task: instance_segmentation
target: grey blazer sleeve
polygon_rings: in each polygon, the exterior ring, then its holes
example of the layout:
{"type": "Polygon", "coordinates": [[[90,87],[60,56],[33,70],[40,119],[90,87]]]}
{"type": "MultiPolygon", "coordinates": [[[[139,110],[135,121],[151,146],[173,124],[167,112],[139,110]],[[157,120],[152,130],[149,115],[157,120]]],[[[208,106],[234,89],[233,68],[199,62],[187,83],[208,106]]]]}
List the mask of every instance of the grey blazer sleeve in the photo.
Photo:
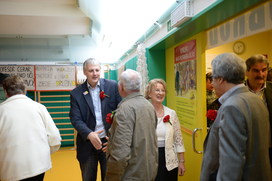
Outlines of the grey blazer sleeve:
{"type": "Polygon", "coordinates": [[[246,158],[245,158],[247,135],[247,128],[246,119],[242,111],[237,107],[231,106],[227,106],[220,112],[224,113],[222,117],[220,117],[219,138],[219,164],[220,166],[218,172],[217,179],[220,180],[232,181],[233,180],[241,180],[243,172],[242,171],[244,167],[246,158]]]}

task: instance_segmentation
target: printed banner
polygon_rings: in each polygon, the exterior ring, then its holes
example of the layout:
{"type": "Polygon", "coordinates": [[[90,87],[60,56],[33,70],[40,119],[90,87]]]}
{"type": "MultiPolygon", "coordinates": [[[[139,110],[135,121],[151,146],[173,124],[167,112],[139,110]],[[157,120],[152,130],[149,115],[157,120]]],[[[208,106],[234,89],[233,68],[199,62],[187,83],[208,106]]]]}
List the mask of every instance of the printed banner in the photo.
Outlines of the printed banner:
{"type": "Polygon", "coordinates": [[[186,43],[179,46],[175,48],[175,64],[182,62],[184,62],[190,60],[196,59],[196,40],[192,40],[192,41],[186,43]]]}
{"type": "Polygon", "coordinates": [[[193,130],[196,125],[197,121],[196,108],[196,99],[197,101],[196,88],[197,83],[196,76],[196,40],[192,40],[175,48],[175,85],[176,107],[176,112],[180,122],[180,125],[189,129],[193,130]]]}
{"type": "Polygon", "coordinates": [[[225,23],[206,32],[207,43],[206,48],[207,49],[215,48],[215,47],[235,41],[261,32],[267,31],[272,29],[272,1],[266,3],[261,5],[256,8],[245,13],[225,23]]]}
{"type": "Polygon", "coordinates": [[[35,66],[36,72],[36,89],[37,91],[50,90],[71,90],[75,88],[76,86],[76,71],[75,66],[49,66],[43,65],[45,66],[35,66]]]}

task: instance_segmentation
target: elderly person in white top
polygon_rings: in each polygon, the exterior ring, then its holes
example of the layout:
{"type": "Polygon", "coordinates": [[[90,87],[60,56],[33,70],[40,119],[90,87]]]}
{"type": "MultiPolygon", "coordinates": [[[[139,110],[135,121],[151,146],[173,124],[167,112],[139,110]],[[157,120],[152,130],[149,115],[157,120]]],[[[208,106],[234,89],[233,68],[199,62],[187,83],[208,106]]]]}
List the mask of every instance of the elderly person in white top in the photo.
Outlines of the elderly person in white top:
{"type": "Polygon", "coordinates": [[[156,111],[158,119],[157,128],[156,130],[158,139],[159,161],[158,172],[155,181],[166,181],[164,180],[173,181],[177,181],[177,175],[183,176],[186,170],[185,165],[184,155],[185,149],[181,132],[180,127],[179,121],[175,111],[167,107],[162,104],[165,98],[165,94],[167,91],[167,87],[165,81],[161,79],[154,79],[149,82],[146,88],[145,97],[147,99],[151,99],[151,103],[154,107],[156,111]],[[177,154],[179,154],[179,161],[177,154]]]}
{"type": "Polygon", "coordinates": [[[45,106],[32,100],[25,95],[26,91],[26,87],[22,78],[16,75],[4,79],[3,83],[3,87],[6,94],[7,100],[0,104],[0,177],[1,181],[16,181],[20,180],[27,181],[42,181],[44,177],[44,173],[52,167],[50,155],[59,149],[61,142],[60,134],[45,106]]]}

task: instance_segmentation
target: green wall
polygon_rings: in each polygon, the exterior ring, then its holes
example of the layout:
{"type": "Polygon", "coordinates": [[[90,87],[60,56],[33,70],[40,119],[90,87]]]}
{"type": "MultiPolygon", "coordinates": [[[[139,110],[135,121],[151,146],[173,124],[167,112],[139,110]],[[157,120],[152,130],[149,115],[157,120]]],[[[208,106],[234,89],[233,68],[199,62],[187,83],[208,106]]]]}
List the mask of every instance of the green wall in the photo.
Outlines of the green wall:
{"type": "MultiPolygon", "coordinates": [[[[110,70],[109,73],[109,78],[110,80],[114,80],[118,82],[117,78],[118,76],[118,70],[110,70]]],[[[108,73],[104,73],[104,76],[107,80],[108,78],[108,73]]]]}
{"type": "MultiPolygon", "coordinates": [[[[152,50],[148,49],[146,50],[147,64],[149,80],[156,79],[154,78],[159,78],[164,80],[166,81],[165,61],[165,51],[163,50],[152,50]]],[[[163,103],[165,106],[166,104],[166,99],[167,99],[166,97],[163,103]]]]}
{"type": "Polygon", "coordinates": [[[125,69],[129,69],[136,70],[137,68],[137,59],[138,61],[137,55],[131,59],[127,62],[125,64],[125,69]]]}
{"type": "MultiPolygon", "coordinates": [[[[164,80],[166,80],[165,67],[165,51],[159,50],[152,50],[146,49],[147,65],[149,80],[155,79],[156,78],[160,78],[164,80]]],[[[126,61],[125,68],[126,69],[131,69],[136,70],[137,68],[137,60],[138,60],[137,56],[135,56],[127,62],[126,61]]],[[[165,106],[166,104],[166,98],[163,103],[165,106]]]]}
{"type": "Polygon", "coordinates": [[[165,51],[161,50],[147,50],[146,54],[147,58],[148,72],[149,79],[151,80],[155,78],[160,78],[166,80],[165,69],[165,51]]]}
{"type": "MultiPolygon", "coordinates": [[[[134,57],[127,62],[125,64],[125,69],[129,69],[136,70],[137,68],[137,56],[134,57]]],[[[118,70],[110,70],[109,73],[109,79],[114,80],[118,82],[118,70]]],[[[105,78],[107,79],[108,77],[108,73],[104,73],[105,78]]]]}
{"type": "MultiPolygon", "coordinates": [[[[49,112],[55,123],[70,123],[69,113],[70,109],[71,108],[48,108],[50,107],[69,106],[70,106],[70,91],[52,91],[48,92],[40,92],[41,96],[55,96],[53,97],[41,97],[41,103],[45,106],[46,106],[49,112]],[[67,102],[52,103],[48,102],[47,104],[47,101],[65,101],[67,102]],[[54,112],[65,112],[63,113],[59,113],[55,114],[54,112]],[[67,97],[60,97],[62,96],[69,96],[67,97]],[[57,119],[59,118],[65,118],[63,119],[57,119]]],[[[62,141],[61,146],[64,147],[70,146],[74,146],[74,142],[72,141],[62,141]]],[[[72,128],[74,127],[70,124],[66,124],[68,125],[58,125],[56,126],[60,129],[70,128],[72,128]]],[[[72,134],[75,132],[72,130],[60,130],[60,134],[72,134]]],[[[62,136],[62,140],[71,139],[75,138],[74,137],[73,135],[69,136],[62,136]]]]}

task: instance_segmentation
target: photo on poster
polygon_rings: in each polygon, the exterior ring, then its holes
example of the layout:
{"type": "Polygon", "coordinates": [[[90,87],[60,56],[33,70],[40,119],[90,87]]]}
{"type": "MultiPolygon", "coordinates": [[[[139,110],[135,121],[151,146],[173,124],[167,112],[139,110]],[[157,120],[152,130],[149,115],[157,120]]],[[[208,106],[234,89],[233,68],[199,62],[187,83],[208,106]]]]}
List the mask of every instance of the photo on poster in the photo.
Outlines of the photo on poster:
{"type": "Polygon", "coordinates": [[[188,61],[175,64],[175,96],[186,98],[193,98],[195,96],[194,93],[196,89],[196,60],[190,60],[192,61],[188,61]]]}

